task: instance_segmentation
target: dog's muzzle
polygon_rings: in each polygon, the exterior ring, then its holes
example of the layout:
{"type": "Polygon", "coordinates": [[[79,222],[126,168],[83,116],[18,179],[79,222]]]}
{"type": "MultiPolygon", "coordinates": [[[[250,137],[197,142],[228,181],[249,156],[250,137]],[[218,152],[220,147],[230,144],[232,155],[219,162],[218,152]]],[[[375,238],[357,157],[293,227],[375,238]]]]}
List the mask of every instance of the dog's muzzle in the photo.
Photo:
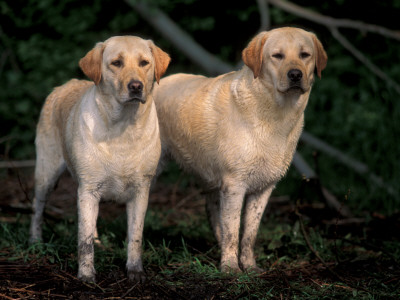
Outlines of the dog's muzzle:
{"type": "Polygon", "coordinates": [[[287,91],[291,91],[298,90],[303,93],[305,92],[303,86],[302,82],[303,74],[301,70],[297,69],[292,69],[288,71],[287,76],[289,84],[289,87],[287,91]]]}
{"type": "Polygon", "coordinates": [[[129,102],[134,101],[138,101],[144,104],[145,103],[145,99],[143,99],[143,84],[141,81],[135,80],[131,80],[128,84],[127,86],[129,94],[129,102]]]}

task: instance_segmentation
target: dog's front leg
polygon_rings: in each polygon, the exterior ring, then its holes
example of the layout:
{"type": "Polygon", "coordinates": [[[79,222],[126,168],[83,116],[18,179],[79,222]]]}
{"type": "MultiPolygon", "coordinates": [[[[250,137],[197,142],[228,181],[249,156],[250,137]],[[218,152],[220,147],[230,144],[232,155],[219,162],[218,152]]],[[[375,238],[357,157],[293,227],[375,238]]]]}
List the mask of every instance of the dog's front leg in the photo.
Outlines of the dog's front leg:
{"type": "Polygon", "coordinates": [[[260,273],[264,271],[262,268],[257,267],[254,254],[254,248],[258,230],[265,209],[269,198],[272,191],[275,185],[269,187],[264,191],[261,194],[249,196],[246,202],[244,212],[243,230],[243,234],[241,242],[241,249],[240,260],[243,270],[254,271],[260,273]]]}
{"type": "Polygon", "coordinates": [[[100,196],[81,187],[79,187],[78,192],[78,261],[79,265],[78,274],[78,278],[85,282],[95,282],[94,253],[94,236],[96,229],[96,223],[98,215],[100,196]]]}
{"type": "Polygon", "coordinates": [[[128,235],[127,264],[126,264],[128,279],[133,282],[144,282],[146,278],[143,267],[141,255],[142,253],[142,243],[143,231],[145,216],[148,204],[148,198],[149,194],[150,182],[144,182],[136,189],[136,193],[133,199],[127,202],[126,209],[127,207],[128,235]]]}
{"type": "Polygon", "coordinates": [[[240,220],[243,201],[246,189],[236,182],[229,182],[229,185],[225,182],[222,187],[220,193],[220,213],[221,235],[221,265],[220,267],[222,272],[240,272],[238,261],[239,237],[240,220]]]}

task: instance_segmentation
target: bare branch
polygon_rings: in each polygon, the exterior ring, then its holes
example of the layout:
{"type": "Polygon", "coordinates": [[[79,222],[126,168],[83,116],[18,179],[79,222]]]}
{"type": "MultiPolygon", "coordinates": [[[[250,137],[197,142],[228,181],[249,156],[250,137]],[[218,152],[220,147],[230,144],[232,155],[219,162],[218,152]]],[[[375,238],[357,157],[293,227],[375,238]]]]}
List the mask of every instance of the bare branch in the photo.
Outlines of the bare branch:
{"type": "Polygon", "coordinates": [[[368,166],[363,163],[356,160],[338,150],[317,138],[313,136],[307,132],[303,131],[300,140],[323,152],[335,158],[335,159],[356,172],[361,175],[365,175],[376,185],[382,188],[386,189],[387,192],[392,195],[396,195],[396,191],[392,187],[385,184],[382,178],[371,172],[368,166]]]}
{"type": "Polygon", "coordinates": [[[317,176],[315,172],[308,164],[298,152],[295,152],[293,159],[293,164],[300,174],[307,179],[312,179],[317,178],[317,176]]]}
{"type": "Polygon", "coordinates": [[[260,27],[259,31],[266,31],[270,29],[270,17],[268,4],[268,0],[257,0],[257,3],[260,15],[260,27]]]}
{"type": "Polygon", "coordinates": [[[384,81],[390,86],[394,88],[400,95],[400,85],[383,72],[381,69],[374,64],[364,55],[351,44],[345,37],[341,35],[337,28],[340,27],[344,27],[356,29],[365,32],[367,31],[380,34],[384,36],[399,40],[400,40],[400,31],[393,31],[377,25],[366,24],[362,22],[345,19],[335,19],[329,16],[325,16],[292,3],[282,0],[267,0],[272,4],[288,12],[298,16],[315,22],[327,26],[333,35],[342,45],[345,48],[350,52],[378,77],[384,81]]]}
{"type": "Polygon", "coordinates": [[[150,6],[147,1],[126,0],[127,3],[139,12],[142,17],[155,28],[167,39],[173,44],[196,64],[203,68],[207,73],[214,75],[228,72],[232,70],[232,66],[222,61],[218,58],[210,53],[195,41],[194,41],[192,37],[175,24],[170,18],[155,6],[150,6]]]}
{"type": "Polygon", "coordinates": [[[25,160],[21,161],[1,161],[0,164],[0,169],[5,168],[17,168],[34,167],[35,165],[35,161],[33,160],[25,160]]]}
{"type": "Polygon", "coordinates": [[[272,4],[282,9],[283,10],[298,16],[326,26],[330,28],[333,27],[337,27],[350,28],[359,30],[363,32],[370,32],[379,34],[393,39],[400,40],[400,31],[396,30],[391,30],[381,26],[370,24],[364,23],[360,21],[356,21],[347,19],[337,19],[327,16],[318,13],[307,9],[287,1],[281,0],[267,0],[272,4]]]}
{"type": "Polygon", "coordinates": [[[393,80],[389,76],[373,63],[361,52],[357,49],[342,35],[340,33],[337,28],[332,27],[330,30],[333,36],[339,41],[342,46],[352,53],[352,55],[362,62],[365,66],[373,72],[376,76],[380,78],[396,90],[396,92],[400,94],[400,85],[393,80]]]}

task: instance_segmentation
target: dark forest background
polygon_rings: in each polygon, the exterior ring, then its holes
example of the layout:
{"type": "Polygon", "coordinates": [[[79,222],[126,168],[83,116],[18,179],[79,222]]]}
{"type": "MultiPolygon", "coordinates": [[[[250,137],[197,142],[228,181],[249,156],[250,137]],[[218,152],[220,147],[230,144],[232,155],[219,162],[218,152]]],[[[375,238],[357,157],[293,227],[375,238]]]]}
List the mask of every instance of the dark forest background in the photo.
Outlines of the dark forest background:
{"type": "MultiPolygon", "coordinates": [[[[329,57],[327,68],[322,72],[322,79],[315,82],[306,114],[306,131],[352,159],[344,161],[317,149],[305,141],[300,142],[298,151],[317,174],[323,186],[342,203],[350,207],[352,212],[374,211],[389,214],[399,211],[400,145],[400,90],[398,80],[400,76],[400,39],[396,30],[393,36],[369,30],[366,24],[373,24],[394,30],[399,28],[400,0],[382,1],[346,1],[342,0],[328,1],[305,0],[295,1],[298,6],[330,18],[357,20],[363,22],[361,29],[324,25],[283,10],[278,4],[284,1],[271,1],[267,8],[269,21],[262,26],[259,1],[154,0],[144,1],[148,10],[160,11],[191,36],[196,42],[218,58],[236,69],[240,68],[242,50],[261,27],[298,26],[316,33],[324,45],[329,57]],[[336,28],[368,62],[360,60],[334,35],[336,28]],[[357,170],[352,162],[362,162],[369,169],[357,170]],[[381,73],[373,71],[367,64],[372,63],[381,73]]],[[[85,78],[78,66],[78,61],[98,42],[115,35],[135,35],[152,40],[173,58],[166,75],[180,72],[216,75],[190,59],[145,19],[136,9],[137,1],[107,0],[23,0],[5,1],[0,0],[0,159],[4,161],[31,160],[35,157],[34,141],[36,124],[40,110],[45,98],[55,86],[61,85],[71,78],[85,78]]],[[[289,174],[278,186],[276,193],[290,193],[297,189],[302,176],[295,168],[291,168],[289,174]]],[[[171,167],[164,180],[171,181],[177,178],[177,168],[171,167]]],[[[0,176],[6,176],[6,170],[2,169],[0,176]]]]}

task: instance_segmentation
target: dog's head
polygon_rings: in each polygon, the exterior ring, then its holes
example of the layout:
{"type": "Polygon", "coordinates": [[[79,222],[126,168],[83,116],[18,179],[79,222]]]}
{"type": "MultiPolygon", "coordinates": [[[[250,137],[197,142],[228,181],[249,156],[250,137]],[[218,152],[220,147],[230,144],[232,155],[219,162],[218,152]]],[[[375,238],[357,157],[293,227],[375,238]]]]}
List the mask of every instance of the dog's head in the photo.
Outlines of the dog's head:
{"type": "Polygon", "coordinates": [[[290,93],[297,93],[302,94],[309,91],[314,80],[314,70],[316,69],[318,76],[321,77],[322,70],[326,67],[327,61],[327,55],[321,43],[314,34],[298,28],[288,27],[283,27],[266,32],[262,32],[255,36],[246,48],[242,52],[243,61],[252,71],[255,78],[264,78],[270,81],[278,92],[283,94],[290,93]]]}
{"type": "Polygon", "coordinates": [[[137,102],[145,103],[148,96],[151,92],[155,78],[158,84],[161,77],[165,72],[170,61],[169,55],[156,46],[151,40],[144,40],[138,37],[132,36],[116,36],[99,43],[80,60],[79,65],[82,70],[100,89],[103,94],[112,95],[122,104],[137,102]]]}

